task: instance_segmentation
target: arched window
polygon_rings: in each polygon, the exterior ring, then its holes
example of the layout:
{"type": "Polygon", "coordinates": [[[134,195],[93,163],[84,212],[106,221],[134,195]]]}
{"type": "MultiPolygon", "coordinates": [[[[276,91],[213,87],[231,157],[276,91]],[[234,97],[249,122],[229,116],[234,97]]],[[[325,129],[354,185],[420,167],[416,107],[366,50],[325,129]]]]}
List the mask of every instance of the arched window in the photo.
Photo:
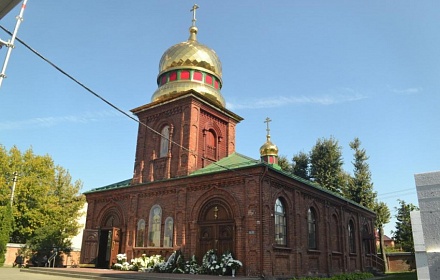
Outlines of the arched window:
{"type": "Polygon", "coordinates": [[[311,249],[317,249],[316,222],[316,214],[315,210],[311,207],[312,208],[309,208],[307,213],[308,231],[308,248],[311,249]]]}
{"type": "Polygon", "coordinates": [[[137,226],[136,243],[136,247],[144,247],[144,243],[145,229],[145,220],[141,219],[138,222],[137,226]]]}
{"type": "Polygon", "coordinates": [[[369,237],[369,229],[367,224],[364,224],[363,228],[362,237],[363,241],[364,253],[367,255],[371,254],[371,241],[369,237]]]}
{"type": "Polygon", "coordinates": [[[151,208],[150,212],[149,221],[149,227],[148,242],[147,246],[152,247],[160,247],[160,242],[161,224],[162,210],[160,206],[159,205],[155,205],[151,208]]]}
{"type": "Polygon", "coordinates": [[[171,217],[167,217],[164,225],[165,227],[164,232],[164,236],[163,247],[173,247],[173,228],[174,230],[173,218],[171,217]]]}
{"type": "Polygon", "coordinates": [[[206,130],[205,133],[206,153],[206,157],[211,158],[209,159],[217,160],[217,144],[216,135],[214,131],[212,130],[206,130]]]}
{"type": "Polygon", "coordinates": [[[162,136],[160,136],[161,140],[160,141],[160,150],[159,157],[164,157],[168,155],[169,143],[170,132],[168,124],[162,128],[161,133],[162,136]]]}
{"type": "Polygon", "coordinates": [[[279,198],[278,198],[275,203],[275,243],[278,245],[285,245],[287,244],[286,239],[286,219],[285,208],[283,204],[279,198]]]}
{"type": "Polygon", "coordinates": [[[332,251],[336,252],[340,252],[341,251],[340,246],[340,228],[338,219],[337,215],[333,214],[332,217],[332,223],[330,227],[331,229],[331,245],[332,251]]]}
{"type": "Polygon", "coordinates": [[[348,233],[349,251],[350,253],[354,253],[356,252],[355,241],[355,233],[354,224],[352,220],[350,220],[348,224],[348,233]]]}

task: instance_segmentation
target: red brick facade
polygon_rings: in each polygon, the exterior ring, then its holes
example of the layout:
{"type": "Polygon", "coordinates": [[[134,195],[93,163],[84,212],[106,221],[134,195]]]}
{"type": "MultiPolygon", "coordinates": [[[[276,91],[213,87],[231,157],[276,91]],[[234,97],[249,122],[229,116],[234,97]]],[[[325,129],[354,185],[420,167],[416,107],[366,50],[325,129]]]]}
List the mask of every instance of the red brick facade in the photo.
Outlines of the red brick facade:
{"type": "Polygon", "coordinates": [[[221,169],[216,172],[192,173],[207,166],[211,162],[240,156],[235,153],[235,125],[242,119],[231,112],[212,105],[196,92],[191,91],[182,94],[166,102],[151,103],[133,110],[142,123],[139,127],[134,173],[132,180],[93,190],[86,194],[88,205],[86,228],[83,239],[81,262],[107,268],[115,259],[116,253],[126,253],[129,259],[143,254],[168,256],[175,250],[181,249],[186,260],[195,254],[199,261],[208,249],[217,249],[220,253],[229,250],[244,264],[238,273],[251,276],[284,277],[311,275],[328,275],[345,272],[363,271],[375,265],[374,213],[318,187],[307,181],[290,176],[265,163],[249,160],[250,164],[221,169]],[[284,207],[285,236],[275,234],[275,204],[279,200],[284,207]],[[155,131],[162,131],[165,126],[169,126],[169,143],[164,143],[155,131]],[[309,209],[315,213],[313,221],[307,218],[309,209]],[[162,146],[167,148],[167,154],[160,151],[162,146]],[[276,237],[283,241],[281,245],[277,245],[276,237]],[[172,221],[170,230],[166,221],[172,221]],[[167,238],[167,230],[173,234],[167,238]],[[144,230],[140,225],[144,220],[144,230]]]}
{"type": "Polygon", "coordinates": [[[235,149],[235,126],[242,118],[227,110],[216,107],[207,102],[195,91],[190,91],[173,98],[172,102],[151,103],[132,110],[138,117],[140,122],[144,124],[139,126],[133,183],[141,183],[189,175],[192,172],[233,153],[235,149]],[[161,155],[161,141],[168,141],[169,148],[166,155],[161,155]],[[163,138],[158,134],[165,126],[169,127],[169,139],[163,138]]]}

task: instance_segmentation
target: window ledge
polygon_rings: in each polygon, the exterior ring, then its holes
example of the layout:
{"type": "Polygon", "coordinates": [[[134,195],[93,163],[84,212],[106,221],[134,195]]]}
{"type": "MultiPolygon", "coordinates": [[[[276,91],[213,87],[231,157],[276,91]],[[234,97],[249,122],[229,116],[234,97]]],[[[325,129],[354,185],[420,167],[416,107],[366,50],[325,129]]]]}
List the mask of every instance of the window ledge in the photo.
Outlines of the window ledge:
{"type": "Polygon", "coordinates": [[[285,251],[290,251],[293,250],[289,247],[284,247],[280,245],[274,245],[272,246],[274,250],[285,251]]]}
{"type": "Polygon", "coordinates": [[[339,251],[332,251],[332,254],[335,255],[343,255],[343,253],[339,251]]]}
{"type": "Polygon", "coordinates": [[[319,254],[322,252],[320,250],[314,249],[307,249],[309,250],[306,252],[310,253],[315,254],[319,254]]]}

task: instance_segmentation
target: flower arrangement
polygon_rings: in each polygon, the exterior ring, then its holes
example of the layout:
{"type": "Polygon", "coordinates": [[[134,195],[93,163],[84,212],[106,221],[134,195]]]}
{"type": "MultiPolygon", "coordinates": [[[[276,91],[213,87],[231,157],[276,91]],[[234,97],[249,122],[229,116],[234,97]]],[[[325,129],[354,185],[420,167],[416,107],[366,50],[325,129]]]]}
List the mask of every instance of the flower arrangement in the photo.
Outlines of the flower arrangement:
{"type": "Polygon", "coordinates": [[[217,259],[217,255],[216,250],[212,249],[211,249],[203,256],[201,270],[200,272],[203,274],[220,275],[221,269],[220,263],[217,259]]]}
{"type": "Polygon", "coordinates": [[[233,260],[229,261],[227,265],[230,267],[232,268],[230,269],[240,269],[238,268],[242,267],[242,263],[238,260],[231,259],[233,260]]]}
{"type": "Polygon", "coordinates": [[[117,257],[117,263],[113,265],[113,268],[117,270],[123,270],[125,271],[132,270],[134,266],[127,262],[127,259],[126,254],[118,254],[117,257]]]}
{"type": "Polygon", "coordinates": [[[223,276],[224,275],[230,271],[230,272],[234,278],[235,274],[235,271],[241,267],[243,265],[242,264],[239,260],[235,260],[232,256],[232,253],[228,252],[223,254],[221,260],[223,276]]]}
{"type": "Polygon", "coordinates": [[[184,268],[184,272],[187,274],[199,274],[201,268],[198,264],[195,255],[193,255],[191,259],[191,260],[186,262],[184,268]]]}
{"type": "Polygon", "coordinates": [[[133,266],[133,270],[142,271],[148,272],[153,270],[155,266],[157,266],[164,262],[163,256],[159,255],[153,255],[148,257],[146,254],[142,254],[142,256],[138,258],[132,259],[131,262],[133,266]]]}
{"type": "Polygon", "coordinates": [[[223,253],[220,259],[218,258],[216,249],[210,249],[203,257],[201,266],[198,264],[194,255],[192,256],[191,260],[185,262],[182,253],[178,250],[172,253],[166,262],[161,255],[146,256],[144,253],[141,257],[132,259],[130,264],[127,260],[126,254],[117,254],[117,263],[113,265],[113,269],[122,270],[130,270],[148,272],[154,271],[158,272],[196,274],[225,275],[230,275],[235,276],[235,271],[243,266],[239,260],[235,260],[230,252],[223,253]]]}

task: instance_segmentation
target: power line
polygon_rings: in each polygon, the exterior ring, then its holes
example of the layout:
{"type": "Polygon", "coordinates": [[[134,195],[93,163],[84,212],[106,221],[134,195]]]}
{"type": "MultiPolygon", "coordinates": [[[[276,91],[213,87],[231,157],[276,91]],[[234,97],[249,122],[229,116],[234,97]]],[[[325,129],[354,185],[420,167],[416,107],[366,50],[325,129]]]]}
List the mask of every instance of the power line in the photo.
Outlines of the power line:
{"type": "MultiPolygon", "coordinates": [[[[151,127],[130,115],[94,91],[82,83],[42,55],[37,51],[31,47],[22,40],[17,37],[15,39],[32,52],[67,77],[83,88],[87,91],[92,94],[111,107],[127,117],[145,127],[154,133],[165,139],[171,143],[181,148],[189,153],[201,158],[201,159],[209,161],[219,167],[229,171],[238,172],[238,171],[228,168],[230,167],[223,166],[212,160],[199,155],[194,151],[192,151],[169,138],[163,135],[151,127]]],[[[1,25],[0,24],[0,28],[7,33],[11,35],[12,33],[1,25]]],[[[247,174],[243,175],[251,176],[247,174]]]]}

